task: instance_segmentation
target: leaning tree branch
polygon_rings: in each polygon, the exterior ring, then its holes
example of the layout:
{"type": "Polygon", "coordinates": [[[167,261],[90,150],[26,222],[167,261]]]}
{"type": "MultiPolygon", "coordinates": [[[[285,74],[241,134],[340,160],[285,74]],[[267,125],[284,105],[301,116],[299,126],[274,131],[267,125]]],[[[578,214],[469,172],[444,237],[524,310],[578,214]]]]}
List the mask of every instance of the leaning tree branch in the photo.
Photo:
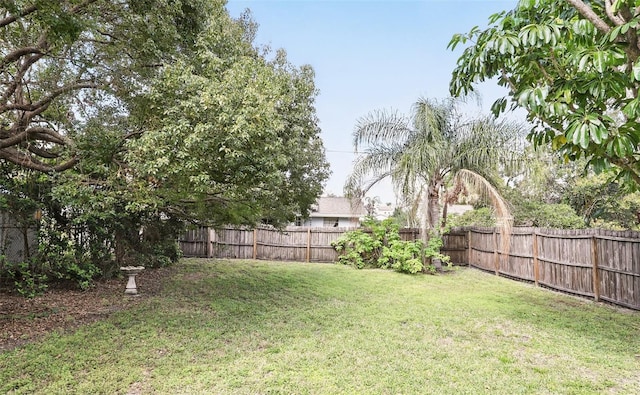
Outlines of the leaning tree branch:
{"type": "Polygon", "coordinates": [[[588,20],[591,21],[598,30],[604,33],[608,33],[612,28],[594,12],[592,8],[581,0],[565,0],[570,4],[583,16],[588,20]]]}
{"type": "Polygon", "coordinates": [[[0,149],[0,159],[4,159],[15,164],[25,168],[39,171],[44,172],[49,172],[53,169],[49,166],[37,160],[31,156],[12,147],[9,148],[0,149]]]}
{"type": "Polygon", "coordinates": [[[47,159],[55,159],[59,157],[60,155],[56,153],[54,153],[45,149],[37,147],[31,144],[28,144],[25,148],[30,152],[39,157],[47,159]]]}
{"type": "Polygon", "coordinates": [[[30,128],[25,131],[34,136],[33,140],[39,140],[61,145],[66,145],[70,146],[73,145],[72,141],[67,137],[60,134],[51,128],[39,126],[35,126],[30,128]]]}
{"type": "Polygon", "coordinates": [[[610,21],[614,23],[617,27],[618,26],[622,25],[627,22],[625,19],[617,15],[613,12],[613,1],[611,0],[606,0],[604,1],[605,7],[605,12],[610,21]]]}
{"type": "Polygon", "coordinates": [[[61,172],[69,169],[73,167],[79,162],[79,158],[75,155],[74,157],[68,160],[68,161],[53,167],[52,170],[54,172],[61,172]]]}
{"type": "Polygon", "coordinates": [[[28,46],[30,47],[25,47],[19,48],[11,52],[4,57],[0,63],[0,69],[4,68],[4,66],[15,61],[24,56],[31,54],[39,54],[43,52],[40,48],[36,47],[28,46]]]}
{"type": "Polygon", "coordinates": [[[97,88],[98,84],[88,81],[78,81],[74,83],[67,85],[51,91],[51,93],[35,103],[17,103],[4,105],[0,106],[0,114],[9,111],[17,110],[31,112],[27,115],[31,117],[40,113],[47,108],[50,103],[56,98],[62,94],[77,90],[86,89],[97,88]]]}
{"type": "Polygon", "coordinates": [[[31,56],[21,65],[16,75],[14,76],[12,81],[7,88],[0,98],[0,103],[6,103],[11,95],[14,94],[20,85],[22,80],[28,71],[30,67],[44,56],[44,54],[40,53],[31,56]]]}
{"type": "Polygon", "coordinates": [[[52,166],[39,161],[32,156],[24,152],[19,151],[11,146],[10,148],[0,149],[0,158],[8,161],[25,168],[39,171],[44,173],[61,172],[73,167],[79,162],[79,158],[75,156],[58,165],[52,166]]]}
{"type": "Polygon", "coordinates": [[[24,17],[36,11],[37,11],[37,7],[34,5],[30,5],[32,6],[27,7],[18,14],[16,15],[10,15],[0,20],[0,28],[8,25],[14,22],[19,18],[24,17]]]}

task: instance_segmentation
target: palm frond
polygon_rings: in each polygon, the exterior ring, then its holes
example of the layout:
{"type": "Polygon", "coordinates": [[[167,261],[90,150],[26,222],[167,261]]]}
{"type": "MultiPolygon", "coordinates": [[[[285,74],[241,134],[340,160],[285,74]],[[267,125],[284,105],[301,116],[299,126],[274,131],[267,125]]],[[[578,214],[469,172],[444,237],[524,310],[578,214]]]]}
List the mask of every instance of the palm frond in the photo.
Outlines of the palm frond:
{"type": "Polygon", "coordinates": [[[375,111],[359,119],[356,124],[353,135],[353,143],[356,150],[360,147],[372,145],[374,146],[391,142],[401,142],[405,140],[413,133],[409,126],[409,121],[407,117],[395,111],[390,112],[384,111],[375,111]]]}
{"type": "Polygon", "coordinates": [[[454,156],[451,164],[454,169],[466,169],[476,171],[487,178],[501,170],[515,170],[522,167],[525,163],[522,159],[524,151],[524,128],[520,124],[503,121],[496,121],[491,117],[487,117],[473,120],[460,127],[458,137],[454,143],[456,147],[454,156]]]}
{"type": "Polygon", "coordinates": [[[483,196],[490,201],[498,220],[498,226],[501,231],[502,246],[503,256],[507,256],[510,248],[510,241],[513,224],[513,218],[509,209],[507,201],[503,198],[495,187],[485,178],[479,174],[467,169],[461,169],[456,173],[455,182],[462,182],[467,189],[483,196]]]}

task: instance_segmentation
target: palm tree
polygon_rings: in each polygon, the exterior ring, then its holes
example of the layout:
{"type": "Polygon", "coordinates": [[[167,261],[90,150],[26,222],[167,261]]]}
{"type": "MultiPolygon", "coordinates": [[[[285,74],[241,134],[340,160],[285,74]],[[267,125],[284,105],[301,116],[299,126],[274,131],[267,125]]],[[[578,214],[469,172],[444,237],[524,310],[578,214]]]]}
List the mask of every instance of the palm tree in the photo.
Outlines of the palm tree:
{"type": "Polygon", "coordinates": [[[463,119],[458,110],[459,100],[449,99],[442,101],[419,99],[413,106],[411,116],[407,117],[395,112],[376,111],[358,120],[353,136],[356,150],[364,146],[364,152],[356,161],[345,186],[346,191],[359,189],[365,192],[383,179],[390,178],[396,192],[408,206],[413,207],[414,221],[417,217],[417,208],[421,207],[425,218],[422,224],[424,237],[428,237],[428,231],[439,232],[440,202],[444,195],[445,203],[454,201],[459,193],[469,190],[484,194],[493,204],[498,217],[505,217],[504,225],[510,223],[507,206],[494,186],[499,179],[499,171],[518,163],[516,159],[521,150],[522,130],[518,125],[507,121],[498,121],[492,117],[483,117],[475,119],[463,119]]]}

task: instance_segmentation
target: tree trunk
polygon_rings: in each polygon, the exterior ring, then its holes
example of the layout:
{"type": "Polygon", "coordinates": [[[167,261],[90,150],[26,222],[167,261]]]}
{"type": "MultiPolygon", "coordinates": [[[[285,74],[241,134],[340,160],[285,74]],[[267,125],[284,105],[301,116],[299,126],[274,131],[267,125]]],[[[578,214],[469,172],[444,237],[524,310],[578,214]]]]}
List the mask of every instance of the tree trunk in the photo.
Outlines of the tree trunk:
{"type": "MultiPolygon", "coordinates": [[[[432,235],[439,236],[439,219],[440,209],[439,204],[440,192],[440,188],[442,184],[442,181],[440,177],[433,177],[429,184],[426,196],[426,209],[424,225],[422,230],[423,242],[427,245],[429,239],[432,235]]],[[[429,262],[428,259],[423,263],[426,271],[427,265],[432,264],[436,265],[436,269],[440,270],[442,267],[440,262],[429,262]]]]}
{"type": "Polygon", "coordinates": [[[429,184],[426,199],[425,233],[422,238],[426,241],[428,240],[428,232],[433,231],[438,232],[439,227],[440,207],[439,207],[441,179],[435,176],[429,184]]]}
{"type": "Polygon", "coordinates": [[[446,227],[448,211],[448,205],[449,205],[445,200],[443,207],[442,221],[441,222],[440,228],[443,229],[446,227]]]}

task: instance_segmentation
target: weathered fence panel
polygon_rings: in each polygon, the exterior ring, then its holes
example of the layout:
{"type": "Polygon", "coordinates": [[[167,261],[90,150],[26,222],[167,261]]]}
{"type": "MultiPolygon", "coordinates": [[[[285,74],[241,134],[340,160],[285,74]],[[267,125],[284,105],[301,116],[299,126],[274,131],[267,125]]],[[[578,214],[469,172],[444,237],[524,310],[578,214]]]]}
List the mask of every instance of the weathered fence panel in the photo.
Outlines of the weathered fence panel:
{"type": "MultiPolygon", "coordinates": [[[[8,213],[0,212],[0,254],[3,258],[0,262],[0,266],[5,262],[10,263],[17,263],[26,261],[36,252],[38,247],[37,242],[37,233],[36,229],[22,226],[8,213]]],[[[5,269],[0,267],[3,271],[5,269]]]]}
{"type": "Polygon", "coordinates": [[[592,236],[584,233],[580,234],[574,230],[546,229],[538,235],[538,241],[539,249],[538,253],[539,271],[538,283],[549,288],[589,297],[594,297],[593,279],[592,236]]]}
{"type": "Polygon", "coordinates": [[[474,228],[471,233],[470,246],[471,250],[469,264],[480,269],[495,272],[496,268],[496,243],[497,237],[494,228],[474,228]]]}
{"type": "Polygon", "coordinates": [[[636,309],[640,309],[640,234],[636,232],[626,232],[622,235],[618,232],[600,231],[596,236],[595,247],[598,272],[597,277],[597,285],[599,289],[599,299],[636,309]]]}
{"type": "Polygon", "coordinates": [[[246,228],[220,228],[222,229],[209,230],[210,235],[207,242],[208,246],[209,256],[214,256],[222,258],[228,258],[251,259],[254,255],[254,244],[255,230],[246,228]]]}
{"type": "MultiPolygon", "coordinates": [[[[463,230],[457,230],[455,229],[443,236],[443,245],[441,249],[442,253],[449,256],[451,260],[450,262],[457,265],[465,265],[468,261],[468,256],[469,248],[467,240],[468,236],[467,232],[463,230]]],[[[419,232],[416,236],[419,237],[419,232]]]]}
{"type": "Polygon", "coordinates": [[[331,242],[337,239],[348,230],[352,230],[355,228],[320,228],[290,227],[285,230],[279,230],[268,228],[260,228],[252,229],[227,227],[214,230],[205,228],[200,228],[187,231],[179,241],[184,257],[205,257],[255,259],[318,262],[335,262],[338,255],[331,245],[331,242]]]}
{"type": "Polygon", "coordinates": [[[534,268],[533,241],[533,229],[529,228],[514,228],[510,236],[509,241],[508,250],[504,251],[505,247],[500,240],[497,248],[500,248],[499,273],[509,277],[531,281],[535,280],[534,268]]]}
{"type": "Polygon", "coordinates": [[[207,244],[205,232],[209,232],[207,228],[199,228],[197,229],[193,229],[187,230],[183,236],[179,239],[179,243],[182,251],[183,256],[188,257],[208,257],[207,250],[207,244]]]}
{"type": "Polygon", "coordinates": [[[308,235],[307,231],[288,230],[284,232],[275,230],[265,229],[257,229],[258,236],[257,243],[257,258],[262,259],[292,261],[306,261],[306,252],[308,245],[307,239],[308,235]]]}
{"type": "Polygon", "coordinates": [[[309,259],[306,261],[317,262],[336,262],[338,255],[331,245],[331,243],[339,238],[346,230],[343,228],[309,228],[309,259]]]}

